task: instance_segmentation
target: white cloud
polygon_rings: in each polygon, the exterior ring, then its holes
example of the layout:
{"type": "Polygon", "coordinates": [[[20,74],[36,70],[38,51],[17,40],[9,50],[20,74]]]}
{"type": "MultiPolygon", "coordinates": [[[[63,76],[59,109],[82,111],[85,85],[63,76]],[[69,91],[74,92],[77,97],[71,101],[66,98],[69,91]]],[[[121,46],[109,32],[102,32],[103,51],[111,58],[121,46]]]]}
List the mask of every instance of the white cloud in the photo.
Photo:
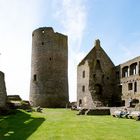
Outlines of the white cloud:
{"type": "Polygon", "coordinates": [[[1,22],[0,31],[0,53],[3,55],[0,55],[0,70],[4,72],[5,74],[6,83],[7,91],[8,94],[20,94],[23,99],[28,99],[29,95],[30,77],[30,71],[31,51],[31,35],[32,31],[35,27],[35,24],[37,24],[39,19],[37,12],[38,10],[38,2],[33,0],[28,1],[28,3],[24,0],[21,1],[17,0],[0,0],[0,18],[1,22]]]}
{"type": "Polygon", "coordinates": [[[54,16],[59,23],[62,27],[64,32],[68,35],[69,39],[69,43],[70,45],[74,43],[76,43],[77,46],[70,46],[70,49],[76,48],[75,49],[78,51],[81,46],[81,43],[85,27],[86,27],[86,8],[83,1],[79,0],[74,1],[72,0],[63,0],[58,2],[62,3],[60,4],[56,3],[56,6],[55,8],[57,9],[56,14],[55,12],[54,16]],[[58,5],[60,6],[57,7],[57,5],[58,5]]]}
{"type": "Polygon", "coordinates": [[[62,32],[63,32],[68,35],[69,53],[69,89],[70,101],[72,101],[76,100],[76,92],[77,82],[76,78],[77,70],[77,65],[83,57],[84,56],[85,56],[84,52],[79,52],[82,44],[83,34],[84,36],[84,31],[86,27],[86,12],[85,1],[77,0],[76,1],[70,0],[62,0],[58,2],[59,1],[54,0],[53,2],[55,11],[53,17],[54,15],[55,20],[62,26],[62,32]]]}

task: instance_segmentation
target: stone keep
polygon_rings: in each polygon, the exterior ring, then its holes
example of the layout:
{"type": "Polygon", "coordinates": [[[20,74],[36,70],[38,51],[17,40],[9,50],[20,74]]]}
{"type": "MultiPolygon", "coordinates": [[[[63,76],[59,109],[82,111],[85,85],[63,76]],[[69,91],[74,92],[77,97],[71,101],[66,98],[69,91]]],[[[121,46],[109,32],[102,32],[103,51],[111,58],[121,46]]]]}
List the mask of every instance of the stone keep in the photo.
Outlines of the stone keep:
{"type": "Polygon", "coordinates": [[[65,107],[69,100],[68,91],[68,51],[67,36],[64,35],[56,32],[54,32],[53,28],[49,27],[45,27],[37,29],[32,33],[32,55],[31,72],[30,93],[30,101],[33,106],[50,107],[55,107],[53,108],[60,107],[65,107]]]}
{"type": "Polygon", "coordinates": [[[0,71],[0,108],[2,108],[6,106],[6,100],[7,96],[5,82],[4,77],[4,73],[0,71]]]}

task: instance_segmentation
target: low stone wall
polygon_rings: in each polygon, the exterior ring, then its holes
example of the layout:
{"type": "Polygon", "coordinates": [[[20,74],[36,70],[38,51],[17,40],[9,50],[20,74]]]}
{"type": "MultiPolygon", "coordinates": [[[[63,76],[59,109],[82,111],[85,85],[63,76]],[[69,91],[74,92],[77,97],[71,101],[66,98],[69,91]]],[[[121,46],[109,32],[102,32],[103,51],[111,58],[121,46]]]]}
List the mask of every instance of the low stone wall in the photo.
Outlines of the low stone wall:
{"type": "MultiPolygon", "coordinates": [[[[123,110],[127,107],[123,106],[121,107],[97,107],[92,109],[88,109],[82,108],[84,109],[79,110],[79,114],[77,115],[113,115],[115,111],[125,111],[123,110]]],[[[127,108],[127,111],[130,112],[137,110],[134,108],[127,108]]]]}
{"type": "Polygon", "coordinates": [[[107,109],[91,109],[86,112],[86,115],[110,115],[110,109],[109,108],[107,109]]]}
{"type": "Polygon", "coordinates": [[[20,96],[18,95],[8,95],[7,98],[8,101],[21,101],[22,100],[20,96]]]}
{"type": "MultiPolygon", "coordinates": [[[[115,111],[119,110],[117,111],[122,111],[127,107],[124,106],[122,107],[111,107],[110,110],[110,114],[113,115],[115,111]]],[[[127,108],[127,111],[130,112],[134,111],[136,109],[134,108],[127,108]]]]}

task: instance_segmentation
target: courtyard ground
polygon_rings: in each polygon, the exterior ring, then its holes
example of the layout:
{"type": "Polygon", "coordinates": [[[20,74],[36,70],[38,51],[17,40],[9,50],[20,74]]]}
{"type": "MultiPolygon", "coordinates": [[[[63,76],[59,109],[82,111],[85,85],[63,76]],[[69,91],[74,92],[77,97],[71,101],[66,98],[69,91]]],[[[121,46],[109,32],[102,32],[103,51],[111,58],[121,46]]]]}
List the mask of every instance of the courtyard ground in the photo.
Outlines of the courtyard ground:
{"type": "Polygon", "coordinates": [[[43,109],[43,113],[34,112],[30,113],[28,113],[22,110],[18,110],[17,113],[12,115],[3,117],[4,116],[0,116],[0,140],[140,140],[140,121],[137,121],[128,119],[124,119],[114,118],[111,116],[88,116],[76,115],[78,111],[72,111],[68,109],[43,109]]]}

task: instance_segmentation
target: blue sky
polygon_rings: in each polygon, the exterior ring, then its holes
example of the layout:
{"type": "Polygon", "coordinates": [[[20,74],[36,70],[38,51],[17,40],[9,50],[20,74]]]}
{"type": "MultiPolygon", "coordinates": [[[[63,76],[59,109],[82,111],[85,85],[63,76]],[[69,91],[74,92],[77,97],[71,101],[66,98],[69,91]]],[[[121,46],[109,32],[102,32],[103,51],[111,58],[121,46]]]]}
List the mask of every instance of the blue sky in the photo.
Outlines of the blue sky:
{"type": "Polygon", "coordinates": [[[116,65],[117,65],[137,56],[140,56],[140,12],[139,8],[140,6],[140,0],[72,0],[0,0],[0,66],[0,70],[4,72],[5,76],[7,91],[8,94],[18,94],[24,99],[28,99],[29,95],[30,81],[31,49],[32,35],[32,31],[37,28],[45,26],[52,26],[56,32],[59,32],[68,35],[69,41],[69,88],[70,100],[72,101],[76,100],[76,73],[77,65],[93,47],[95,39],[100,38],[102,48],[106,51],[114,63],[116,65]]]}

